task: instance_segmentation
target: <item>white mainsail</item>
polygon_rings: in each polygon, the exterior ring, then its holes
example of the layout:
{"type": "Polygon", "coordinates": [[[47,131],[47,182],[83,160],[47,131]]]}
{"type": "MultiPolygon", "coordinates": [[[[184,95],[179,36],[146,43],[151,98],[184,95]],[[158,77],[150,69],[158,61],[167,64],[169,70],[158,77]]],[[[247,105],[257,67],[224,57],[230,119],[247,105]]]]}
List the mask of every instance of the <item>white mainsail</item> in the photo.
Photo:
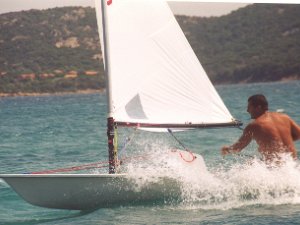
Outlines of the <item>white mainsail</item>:
{"type": "MultiPolygon", "coordinates": [[[[181,125],[194,124],[226,124],[235,121],[211,83],[177,22],[166,1],[162,0],[111,0],[104,3],[105,10],[106,46],[109,68],[109,99],[111,106],[109,113],[117,122],[123,122],[141,124],[177,124],[181,125]]],[[[102,30],[100,18],[101,8],[100,1],[96,1],[96,5],[99,31],[102,30]]]]}

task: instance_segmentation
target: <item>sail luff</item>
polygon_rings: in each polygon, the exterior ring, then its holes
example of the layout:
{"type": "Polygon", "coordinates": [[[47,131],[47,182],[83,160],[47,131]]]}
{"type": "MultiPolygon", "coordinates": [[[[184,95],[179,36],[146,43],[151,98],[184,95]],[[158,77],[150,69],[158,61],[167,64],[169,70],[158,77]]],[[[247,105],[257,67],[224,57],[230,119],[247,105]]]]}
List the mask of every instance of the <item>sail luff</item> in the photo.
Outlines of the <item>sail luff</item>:
{"type": "Polygon", "coordinates": [[[115,133],[115,124],[113,116],[112,92],[111,70],[109,44],[109,33],[107,27],[108,25],[107,20],[108,18],[105,4],[109,4],[105,0],[101,0],[100,4],[97,0],[95,2],[97,17],[98,27],[98,31],[100,38],[102,47],[102,51],[104,60],[104,71],[106,78],[106,85],[107,107],[107,139],[109,159],[109,173],[113,175],[116,171],[117,152],[114,145],[115,133]],[[99,8],[101,5],[101,11],[99,8]],[[102,19],[100,24],[100,18],[102,19]]]}
{"type": "Polygon", "coordinates": [[[111,77],[110,72],[111,74],[111,69],[109,41],[109,30],[107,29],[108,25],[107,19],[108,21],[106,5],[106,0],[100,0],[101,2],[101,12],[97,6],[99,6],[97,1],[95,2],[97,14],[97,17],[102,19],[101,23],[102,27],[98,24],[99,35],[102,42],[102,51],[104,62],[104,71],[106,79],[106,90],[107,104],[107,108],[108,118],[112,117],[113,112],[112,97],[112,86],[111,77]]]}

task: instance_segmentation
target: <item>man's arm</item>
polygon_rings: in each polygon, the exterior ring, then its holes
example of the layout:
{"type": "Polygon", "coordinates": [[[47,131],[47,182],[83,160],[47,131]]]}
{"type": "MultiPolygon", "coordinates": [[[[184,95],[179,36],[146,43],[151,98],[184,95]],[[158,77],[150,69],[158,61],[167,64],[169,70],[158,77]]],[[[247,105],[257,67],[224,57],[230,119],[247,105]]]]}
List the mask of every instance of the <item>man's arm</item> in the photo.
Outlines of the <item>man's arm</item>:
{"type": "Polygon", "coordinates": [[[291,132],[293,140],[294,141],[299,140],[300,138],[300,126],[295,122],[291,119],[290,122],[291,120],[291,132]]]}
{"type": "Polygon", "coordinates": [[[237,142],[230,146],[225,146],[221,149],[221,153],[222,155],[226,155],[230,153],[237,153],[239,152],[249,144],[253,138],[253,125],[251,124],[249,124],[244,130],[242,135],[237,142]]]}

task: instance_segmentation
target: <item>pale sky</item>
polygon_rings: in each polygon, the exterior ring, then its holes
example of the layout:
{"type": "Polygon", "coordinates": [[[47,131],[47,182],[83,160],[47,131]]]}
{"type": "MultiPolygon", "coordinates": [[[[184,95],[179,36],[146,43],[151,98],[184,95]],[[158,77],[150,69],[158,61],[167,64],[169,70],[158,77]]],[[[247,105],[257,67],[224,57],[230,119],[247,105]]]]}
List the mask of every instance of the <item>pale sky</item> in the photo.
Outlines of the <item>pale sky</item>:
{"type": "MultiPolygon", "coordinates": [[[[196,0],[189,0],[192,1],[187,3],[177,2],[175,1],[171,2],[170,5],[174,13],[175,14],[197,16],[217,16],[227,14],[233,10],[244,6],[248,4],[234,3],[203,3],[194,2],[196,0]]],[[[71,6],[89,6],[94,7],[94,0],[0,0],[0,14],[8,12],[25,10],[34,9],[43,9],[56,7],[71,6]]]]}
{"type": "MultiPolygon", "coordinates": [[[[218,16],[227,14],[234,10],[245,6],[250,3],[295,3],[299,4],[300,0],[221,0],[221,2],[217,0],[169,0],[171,8],[175,14],[195,16],[218,16]]],[[[0,0],[0,14],[8,12],[25,10],[34,9],[44,9],[56,7],[71,6],[89,6],[94,7],[94,0],[0,0]]]]}

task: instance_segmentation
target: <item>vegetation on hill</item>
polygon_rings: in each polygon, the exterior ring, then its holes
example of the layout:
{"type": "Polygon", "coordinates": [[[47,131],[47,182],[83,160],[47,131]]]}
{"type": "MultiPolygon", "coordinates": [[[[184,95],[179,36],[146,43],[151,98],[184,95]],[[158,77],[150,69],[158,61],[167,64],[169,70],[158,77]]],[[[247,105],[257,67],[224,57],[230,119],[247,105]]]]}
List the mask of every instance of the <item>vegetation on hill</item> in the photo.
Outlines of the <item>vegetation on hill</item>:
{"type": "MultiPolygon", "coordinates": [[[[70,7],[43,10],[33,10],[4,14],[0,15],[0,93],[35,92],[53,92],[74,91],[90,89],[99,90],[105,87],[102,58],[98,35],[95,12],[94,8],[70,7]]],[[[227,16],[206,18],[197,17],[177,16],[178,21],[197,55],[212,81],[216,83],[256,82],[275,81],[286,79],[300,79],[300,5],[284,4],[254,4],[237,10],[227,16]]]]}
{"type": "Polygon", "coordinates": [[[185,32],[190,34],[189,37],[191,44],[205,69],[213,82],[218,83],[257,82],[276,81],[286,79],[300,79],[300,4],[254,4],[238,10],[226,16],[215,18],[180,18],[181,23],[185,32]]]}
{"type": "Polygon", "coordinates": [[[92,8],[70,7],[45,10],[33,10],[0,15],[0,79],[1,83],[0,88],[0,92],[12,93],[17,92],[44,92],[73,91],[89,89],[100,89],[104,87],[103,64],[101,60],[101,53],[95,15],[95,10],[92,8]]]}

